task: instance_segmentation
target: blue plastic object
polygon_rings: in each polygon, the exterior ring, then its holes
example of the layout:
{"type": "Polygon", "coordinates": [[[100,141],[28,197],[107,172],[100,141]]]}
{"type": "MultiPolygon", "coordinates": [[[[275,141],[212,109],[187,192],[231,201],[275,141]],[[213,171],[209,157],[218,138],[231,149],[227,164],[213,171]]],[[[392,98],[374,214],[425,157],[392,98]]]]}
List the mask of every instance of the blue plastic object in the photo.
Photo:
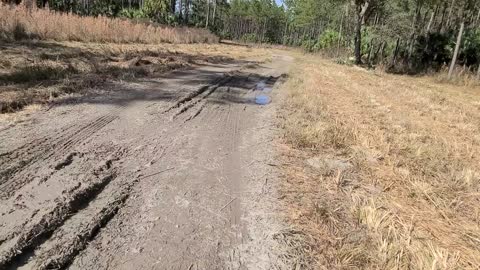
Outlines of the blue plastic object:
{"type": "Polygon", "coordinates": [[[255,102],[256,104],[263,105],[269,104],[271,102],[271,98],[269,96],[265,95],[258,95],[257,97],[256,95],[255,102]]]}

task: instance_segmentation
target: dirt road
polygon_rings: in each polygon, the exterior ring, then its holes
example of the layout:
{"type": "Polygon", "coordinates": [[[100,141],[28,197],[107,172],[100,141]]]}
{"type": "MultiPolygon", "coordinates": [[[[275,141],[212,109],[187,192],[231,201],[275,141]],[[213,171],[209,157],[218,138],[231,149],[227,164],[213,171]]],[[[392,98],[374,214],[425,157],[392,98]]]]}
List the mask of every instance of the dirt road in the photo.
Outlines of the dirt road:
{"type": "Polygon", "coordinates": [[[273,164],[274,152],[271,146],[275,133],[272,126],[277,100],[265,107],[253,104],[255,85],[263,80],[273,87],[287,71],[290,58],[276,55],[270,63],[256,66],[247,63],[211,64],[189,70],[172,72],[162,77],[115,84],[112,91],[62,103],[40,112],[20,125],[0,126],[0,269],[268,269],[279,265],[273,235],[280,225],[272,213],[275,173],[273,164]]]}

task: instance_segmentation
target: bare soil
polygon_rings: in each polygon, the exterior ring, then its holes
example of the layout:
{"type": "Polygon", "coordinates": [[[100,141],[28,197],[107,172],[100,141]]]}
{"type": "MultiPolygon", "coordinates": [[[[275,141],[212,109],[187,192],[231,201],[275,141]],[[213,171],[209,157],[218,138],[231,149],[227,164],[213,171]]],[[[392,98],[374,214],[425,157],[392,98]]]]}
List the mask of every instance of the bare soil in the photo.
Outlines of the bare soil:
{"type": "Polygon", "coordinates": [[[276,186],[275,152],[272,146],[277,135],[273,123],[278,101],[275,91],[272,105],[260,106],[253,103],[255,85],[264,80],[271,87],[277,86],[288,69],[291,58],[281,55],[274,55],[269,63],[257,64],[244,61],[224,61],[196,63],[194,67],[151,77],[143,77],[128,81],[112,81],[105,84],[105,91],[96,91],[84,96],[67,97],[43,107],[19,122],[2,121],[0,127],[0,269],[9,269],[269,269],[285,267],[286,261],[280,258],[281,248],[275,238],[282,225],[275,214],[276,186]]]}

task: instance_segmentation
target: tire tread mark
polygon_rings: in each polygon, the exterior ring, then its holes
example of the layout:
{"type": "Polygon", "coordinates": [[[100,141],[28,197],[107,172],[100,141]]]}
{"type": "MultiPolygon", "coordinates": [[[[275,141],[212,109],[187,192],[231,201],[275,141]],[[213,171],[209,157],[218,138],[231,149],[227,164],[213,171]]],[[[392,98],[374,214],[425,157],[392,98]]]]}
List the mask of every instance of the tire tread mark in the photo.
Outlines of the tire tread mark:
{"type": "Polygon", "coordinates": [[[9,242],[7,247],[0,251],[0,269],[5,269],[21,256],[25,250],[32,249],[36,247],[46,240],[51,234],[55,230],[63,224],[67,219],[86,206],[100,194],[107,185],[117,177],[115,171],[109,172],[112,163],[111,159],[99,168],[93,171],[93,176],[103,172],[103,177],[96,176],[94,182],[82,189],[75,187],[68,193],[73,195],[56,199],[57,205],[52,209],[46,213],[38,220],[26,226],[19,235],[10,238],[9,242]]]}
{"type": "Polygon", "coordinates": [[[69,266],[73,262],[75,258],[97,235],[101,228],[105,227],[108,223],[118,212],[122,208],[129,197],[133,186],[140,180],[137,178],[133,181],[122,185],[119,192],[104,206],[95,214],[91,220],[85,222],[84,227],[79,230],[75,235],[67,239],[63,238],[63,232],[59,231],[54,237],[59,237],[58,242],[51,248],[42,252],[38,257],[38,262],[37,266],[39,270],[48,269],[63,269],[69,266]]]}
{"type": "MultiPolygon", "coordinates": [[[[75,129],[70,132],[58,135],[52,143],[45,143],[28,151],[25,156],[26,158],[19,162],[13,164],[8,168],[0,172],[0,199],[6,199],[12,196],[15,190],[33,180],[33,177],[27,172],[32,168],[40,161],[47,161],[54,156],[60,157],[65,155],[73,146],[88,138],[113,121],[119,117],[116,113],[119,109],[106,115],[101,116],[78,129],[75,129]]],[[[21,152],[24,148],[20,147],[21,152]]],[[[30,145],[33,143],[29,143],[26,145],[30,145]]]]}

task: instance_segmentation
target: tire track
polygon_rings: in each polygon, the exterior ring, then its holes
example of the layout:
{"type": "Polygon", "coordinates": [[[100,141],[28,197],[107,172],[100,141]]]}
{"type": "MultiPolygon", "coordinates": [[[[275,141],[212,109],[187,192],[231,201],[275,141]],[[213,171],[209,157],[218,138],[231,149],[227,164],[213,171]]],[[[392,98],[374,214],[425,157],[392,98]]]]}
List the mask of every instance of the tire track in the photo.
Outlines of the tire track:
{"type": "Polygon", "coordinates": [[[128,182],[124,181],[122,184],[110,183],[101,194],[84,209],[75,214],[72,218],[68,219],[63,225],[54,232],[50,238],[37,248],[35,255],[24,267],[28,269],[62,269],[68,266],[74,259],[77,254],[86,247],[91,240],[95,238],[100,229],[106,225],[116,214],[123,206],[129,196],[134,185],[141,179],[137,177],[134,181],[128,182]]]}
{"type": "Polygon", "coordinates": [[[42,166],[40,163],[48,163],[52,157],[57,159],[67,155],[72,148],[88,138],[118,118],[118,112],[120,108],[108,114],[101,116],[78,129],[72,129],[71,132],[66,132],[59,135],[53,140],[45,139],[41,139],[41,144],[37,146],[32,142],[28,143],[24,146],[5,156],[12,161],[6,165],[2,163],[2,167],[8,167],[0,172],[0,199],[7,199],[13,195],[15,191],[34,179],[35,171],[35,167],[42,166]],[[31,149],[27,147],[34,145],[31,149]],[[19,157],[23,153],[24,157],[19,157]],[[9,158],[13,156],[16,158],[9,158]]]}
{"type": "MultiPolygon", "coordinates": [[[[206,85],[201,86],[198,90],[194,91],[191,93],[175,102],[174,104],[164,111],[164,113],[170,112],[172,110],[180,107],[184,104],[194,99],[198,96],[203,94],[205,92],[213,87],[217,86],[217,88],[225,83],[224,81],[227,80],[227,81],[231,79],[232,75],[226,74],[225,73],[222,77],[215,79],[210,83],[206,85]]],[[[232,72],[232,74],[236,73],[237,72],[232,72]]]]}
{"type": "MultiPolygon", "coordinates": [[[[136,178],[132,181],[123,181],[117,184],[118,180],[114,181],[118,174],[114,171],[104,178],[89,180],[88,187],[83,189],[81,184],[77,190],[71,190],[67,192],[72,197],[63,196],[55,200],[57,204],[55,208],[37,218],[29,220],[23,224],[23,231],[12,234],[4,238],[0,250],[0,269],[7,267],[16,268],[23,265],[28,269],[57,269],[67,267],[79,252],[85,248],[90,241],[94,239],[97,234],[122,207],[129,196],[134,186],[141,178],[136,178]]],[[[57,144],[56,152],[51,154],[56,156],[67,151],[80,142],[117,118],[115,115],[106,115],[85,126],[74,136],[57,144]]],[[[63,160],[55,165],[53,169],[62,169],[69,165],[78,154],[74,152],[68,154],[63,160]]],[[[106,168],[108,172],[112,165],[109,161],[106,168]]],[[[12,185],[11,190],[15,191],[18,186],[12,185]]],[[[97,176],[97,168],[92,175],[97,176]]],[[[31,165],[23,170],[31,169],[31,165]]]]}
{"type": "Polygon", "coordinates": [[[55,131],[54,134],[50,134],[37,139],[35,139],[13,150],[4,153],[0,155],[0,166],[4,166],[13,160],[21,159],[27,161],[32,158],[41,150],[45,148],[51,147],[61,142],[61,140],[65,138],[73,135],[77,132],[78,128],[76,130],[77,124],[72,124],[72,125],[62,128],[58,131],[55,131]]]}
{"type": "MultiPolygon", "coordinates": [[[[74,125],[61,129],[52,136],[48,136],[34,140],[12,151],[0,154],[0,170],[11,169],[10,171],[0,171],[0,199],[5,197],[12,206],[4,211],[19,211],[7,217],[19,217],[13,222],[9,222],[0,243],[0,269],[22,267],[29,269],[61,269],[68,268],[79,254],[83,250],[96,238],[95,242],[104,240],[104,233],[112,229],[114,237],[118,226],[124,226],[126,212],[120,211],[132,194],[141,196],[135,186],[142,179],[140,170],[158,162],[166,150],[158,145],[172,145],[176,139],[166,142],[164,136],[175,138],[186,128],[202,123],[201,130],[208,129],[208,134],[220,134],[221,150],[216,150],[228,153],[238,147],[239,133],[242,126],[242,105],[232,104],[238,101],[229,98],[241,95],[248,85],[258,78],[232,73],[228,73],[177,100],[172,100],[157,110],[163,115],[153,125],[146,119],[139,119],[145,106],[130,107],[127,113],[133,112],[132,117],[122,117],[120,129],[112,137],[119,138],[123,135],[130,137],[114,142],[124,144],[129,154],[127,159],[126,152],[115,151],[113,157],[108,159],[100,168],[92,164],[105,157],[94,149],[94,145],[98,146],[96,133],[100,130],[119,118],[119,108],[108,113],[94,118],[80,126],[74,125]],[[43,191],[54,185],[59,186],[51,197],[42,201],[43,191]],[[126,130],[132,122],[140,131],[126,130]],[[32,203],[24,203],[29,195],[37,199],[32,203]],[[226,99],[227,103],[215,103],[217,98],[226,99]],[[166,127],[169,117],[175,121],[166,127]],[[50,181],[46,183],[38,181],[39,177],[50,181]],[[49,166],[46,170],[38,171],[42,166],[49,166]],[[126,156],[118,165],[115,161],[126,156]],[[40,206],[32,205],[41,201],[40,206]],[[61,184],[67,183],[68,189],[61,184]],[[83,143],[84,147],[75,147],[83,143]],[[108,225],[108,230],[101,229],[108,225]],[[94,155],[89,154],[93,149],[94,155]]],[[[224,207],[232,208],[237,202],[232,201],[224,207]]],[[[180,141],[175,148],[184,147],[180,141]]],[[[105,153],[112,152],[110,147],[105,153]]],[[[109,257],[113,254],[101,254],[109,257]]]]}
{"type": "Polygon", "coordinates": [[[68,126],[60,129],[59,132],[55,132],[55,135],[51,136],[51,135],[44,136],[40,138],[35,139],[15,149],[0,154],[0,165],[9,160],[18,158],[23,154],[27,153],[33,149],[40,148],[46,143],[50,141],[55,141],[62,137],[64,133],[75,128],[75,124],[68,126]]]}
{"type": "Polygon", "coordinates": [[[35,139],[11,151],[0,154],[0,165],[3,165],[7,162],[15,159],[22,158],[22,155],[27,156],[22,159],[28,159],[28,155],[29,156],[33,155],[40,150],[47,147],[52,147],[56,145],[61,143],[71,137],[76,135],[84,129],[94,126],[97,124],[102,123],[106,118],[114,116],[121,110],[119,108],[108,114],[98,117],[92,121],[79,128],[75,128],[79,124],[74,124],[62,129],[58,132],[53,135],[48,135],[38,139],[35,139]]]}
{"type": "Polygon", "coordinates": [[[209,97],[214,93],[218,92],[219,89],[224,90],[226,85],[233,85],[242,84],[248,81],[252,75],[251,73],[243,74],[238,70],[224,75],[224,76],[215,80],[211,83],[207,85],[201,87],[197,90],[182,98],[176,102],[166,110],[163,113],[167,113],[175,109],[177,109],[175,113],[171,117],[172,120],[183,114],[193,108],[199,105],[200,107],[196,109],[193,113],[186,117],[185,122],[189,121],[195,118],[203,111],[206,106],[205,100],[209,97]]]}
{"type": "MultiPolygon", "coordinates": [[[[8,227],[0,227],[0,245],[4,242],[19,234],[32,218],[43,209],[41,206],[50,201],[49,196],[44,198],[40,197],[36,200],[40,194],[34,191],[39,189],[45,192],[49,191],[49,186],[53,185],[52,195],[61,196],[68,192],[68,188],[64,186],[63,182],[66,181],[70,182],[70,187],[84,184],[88,184],[90,180],[88,176],[92,174],[96,175],[99,170],[98,160],[109,160],[110,155],[107,153],[116,153],[115,156],[122,156],[122,153],[107,146],[106,151],[80,152],[74,151],[66,156],[59,162],[55,165],[51,165],[50,168],[36,175],[28,175],[38,179],[34,184],[31,190],[18,190],[19,196],[5,200],[2,205],[0,215],[5,217],[7,220],[11,218],[15,219],[22,218],[22,225],[13,227],[11,226],[16,224],[9,222],[1,224],[8,227]],[[85,175],[78,180],[70,179],[72,175],[66,170],[70,166],[74,166],[73,170],[81,171],[87,173],[78,173],[75,175],[85,175]],[[27,207],[22,207],[25,196],[27,196],[36,203],[31,204],[27,207]],[[14,213],[17,211],[23,211],[23,216],[8,215],[14,213]],[[48,184],[43,184],[49,179],[53,179],[52,183],[48,184]],[[60,182],[63,183],[58,186],[60,182]]],[[[104,162],[103,167],[108,168],[112,166],[110,162],[104,162]]]]}
{"type": "Polygon", "coordinates": [[[61,197],[55,199],[55,206],[49,210],[44,211],[44,213],[39,215],[34,215],[34,217],[23,224],[22,231],[18,234],[8,236],[0,248],[0,269],[4,269],[19,261],[25,260],[24,256],[28,256],[28,250],[32,250],[49,238],[51,234],[67,220],[84,208],[102,192],[106,186],[116,178],[117,174],[113,167],[113,162],[119,159],[119,157],[113,157],[104,161],[102,165],[92,170],[91,175],[88,181],[84,181],[68,191],[61,197]]]}
{"type": "MultiPolygon", "coordinates": [[[[227,75],[219,80],[215,83],[211,85],[205,86],[201,88],[201,91],[193,92],[196,94],[191,97],[190,96],[186,99],[182,99],[180,103],[174,107],[179,109],[172,115],[172,119],[176,118],[180,115],[186,112],[198,104],[202,103],[207,98],[218,89],[230,81],[235,77],[227,75]]],[[[188,121],[192,119],[197,116],[200,112],[196,111],[199,112],[194,116],[187,117],[188,121]]],[[[200,106],[204,106],[204,102],[203,104],[200,106]]]]}

